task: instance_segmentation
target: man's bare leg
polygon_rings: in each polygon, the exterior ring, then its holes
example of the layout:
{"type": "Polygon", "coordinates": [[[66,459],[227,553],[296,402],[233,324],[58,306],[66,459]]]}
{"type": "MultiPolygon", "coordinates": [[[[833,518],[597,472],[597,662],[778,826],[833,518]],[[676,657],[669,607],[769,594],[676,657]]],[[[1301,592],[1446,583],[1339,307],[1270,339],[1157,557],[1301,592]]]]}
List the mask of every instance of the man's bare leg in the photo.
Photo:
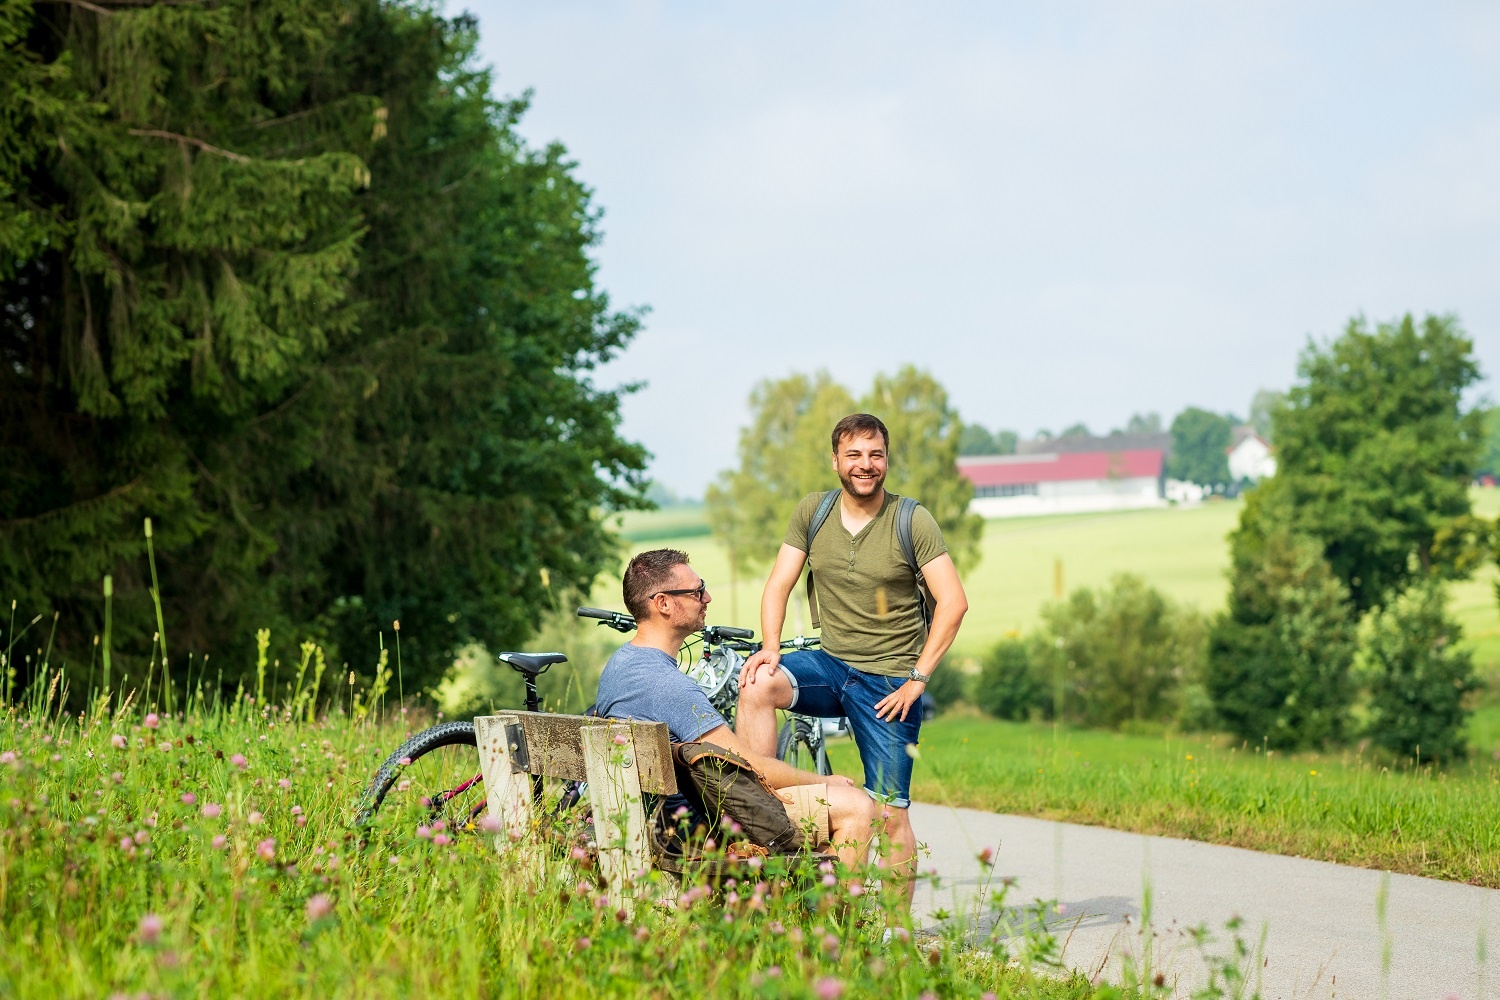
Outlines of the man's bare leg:
{"type": "Polygon", "coordinates": [[[752,685],[741,685],[736,712],[735,732],[754,752],[770,757],[775,757],[777,733],[776,711],[790,706],[792,702],[792,687],[783,669],[770,676],[762,669],[752,685]]]}
{"type": "Polygon", "coordinates": [[[887,853],[885,857],[887,892],[892,893],[898,889],[903,893],[906,912],[910,911],[914,893],[917,868],[916,839],[910,820],[908,809],[881,804],[880,809],[883,820],[882,837],[887,853]]]}
{"type": "Polygon", "coordinates": [[[867,863],[871,843],[878,827],[878,806],[863,788],[852,785],[829,784],[828,791],[830,838],[835,852],[841,863],[850,870],[859,870],[867,863]]]}

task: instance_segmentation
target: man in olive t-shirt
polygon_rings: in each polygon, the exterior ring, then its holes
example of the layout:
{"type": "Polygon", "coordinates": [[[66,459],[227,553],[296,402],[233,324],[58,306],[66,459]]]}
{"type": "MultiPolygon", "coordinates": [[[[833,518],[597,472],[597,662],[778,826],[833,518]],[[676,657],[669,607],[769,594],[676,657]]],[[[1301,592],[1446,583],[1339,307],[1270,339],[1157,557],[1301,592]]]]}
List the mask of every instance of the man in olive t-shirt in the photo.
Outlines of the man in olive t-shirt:
{"type": "Polygon", "coordinates": [[[882,422],[870,414],[854,414],[841,420],[832,433],[833,465],[843,489],[809,547],[806,536],[823,493],[806,496],[795,511],[761,600],[762,648],[742,668],[736,733],[757,752],[775,754],[777,708],[823,717],[847,716],[865,768],[865,790],[887,802],[884,834],[890,848],[890,871],[906,878],[904,889],[910,902],[916,843],[908,813],[912,764],[921,722],[920,698],[928,679],[952,643],[967,608],[966,597],[935,520],[923,507],[913,512],[912,535],[917,564],[936,603],[930,628],[923,624],[918,584],[898,541],[896,527],[899,498],[884,491],[890,435],[882,422]],[[788,598],[806,563],[812,572],[821,621],[821,649],[779,654],[788,598]]]}

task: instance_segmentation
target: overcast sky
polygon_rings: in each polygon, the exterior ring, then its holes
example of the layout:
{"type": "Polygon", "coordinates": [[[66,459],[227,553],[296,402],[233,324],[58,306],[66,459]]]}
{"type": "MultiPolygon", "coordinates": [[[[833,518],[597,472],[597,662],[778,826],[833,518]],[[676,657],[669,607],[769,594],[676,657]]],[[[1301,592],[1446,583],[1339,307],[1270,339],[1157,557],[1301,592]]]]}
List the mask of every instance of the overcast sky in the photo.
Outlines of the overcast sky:
{"type": "Polygon", "coordinates": [[[498,2],[473,2],[498,95],[535,94],[520,131],[534,144],[562,141],[605,214],[598,277],[617,306],[650,306],[645,331],[600,380],[650,383],[625,403],[624,433],[655,453],[651,472],[669,488],[694,497],[734,456],[754,382],[824,367],[858,395],[876,374],[912,361],[934,373],[966,420],[1029,434],[1082,421],[1102,433],[1144,410],[1170,418],[1188,404],[1244,414],[1255,390],[1289,386],[1306,338],[1335,335],[1356,312],[1383,321],[1404,312],[1455,312],[1474,341],[1491,396],[1500,367],[1500,3],[1170,3],[804,3],[498,2]]]}

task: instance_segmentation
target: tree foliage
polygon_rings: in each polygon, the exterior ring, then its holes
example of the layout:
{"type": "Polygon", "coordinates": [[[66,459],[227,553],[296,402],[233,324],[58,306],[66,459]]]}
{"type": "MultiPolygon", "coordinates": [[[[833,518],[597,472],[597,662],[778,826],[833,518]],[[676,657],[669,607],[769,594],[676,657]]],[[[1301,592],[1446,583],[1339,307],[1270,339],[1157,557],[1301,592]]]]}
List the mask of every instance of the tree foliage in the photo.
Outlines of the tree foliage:
{"type": "Polygon", "coordinates": [[[1470,713],[1466,697],[1480,686],[1474,674],[1472,651],[1461,646],[1461,628],[1447,616],[1442,584],[1431,581],[1414,586],[1384,608],[1371,613],[1361,624],[1360,667],[1370,694],[1367,732],[1374,743],[1397,755],[1447,762],[1466,756],[1463,729],[1470,713]]]}
{"type": "Polygon", "coordinates": [[[1171,424],[1172,449],[1166,468],[1166,475],[1172,478],[1205,486],[1216,486],[1228,484],[1230,477],[1227,458],[1234,424],[1231,417],[1190,406],[1176,416],[1171,424]]]}
{"type": "Polygon", "coordinates": [[[1262,439],[1268,442],[1274,442],[1274,424],[1276,411],[1285,403],[1286,393],[1273,390],[1261,389],[1256,392],[1251,400],[1247,422],[1262,439]]]}
{"type": "Polygon", "coordinates": [[[1482,414],[1463,409],[1463,392],[1480,377],[1470,343],[1452,316],[1426,316],[1419,325],[1408,315],[1372,330],[1363,318],[1351,319],[1343,335],[1325,346],[1309,344],[1299,364],[1300,378],[1276,418],[1278,472],[1273,487],[1283,494],[1295,531],[1318,540],[1334,573],[1345,583],[1360,612],[1394,597],[1414,579],[1435,570],[1433,542],[1444,526],[1470,513],[1468,487],[1479,453],[1482,414]]]}
{"type": "Polygon", "coordinates": [[[998,430],[992,433],[987,428],[977,424],[964,424],[961,430],[959,440],[959,455],[964,456],[997,455],[1015,454],[1018,442],[1018,433],[1008,430],[998,430]]]}
{"type": "MultiPolygon", "coordinates": [[[[1200,615],[1175,604],[1134,574],[1119,574],[1103,589],[1078,588],[1063,601],[1050,603],[1043,610],[1043,627],[1030,650],[1032,678],[1029,682],[1018,675],[1010,684],[1017,693],[1041,677],[1063,677],[1065,718],[1093,726],[1116,727],[1130,721],[1166,723],[1178,716],[1180,692],[1201,673],[1206,629],[1200,615]]],[[[1013,650],[1004,655],[1013,673],[1018,657],[1013,650]]]]}
{"type": "MultiPolygon", "coordinates": [[[[1231,589],[1228,609],[1214,621],[1209,638],[1206,685],[1219,717],[1230,730],[1248,741],[1280,748],[1319,746],[1340,740],[1347,734],[1348,712],[1354,697],[1351,669],[1356,648],[1355,621],[1346,587],[1331,572],[1316,541],[1283,529],[1266,536],[1238,533],[1232,537],[1231,589]]],[[[1249,494],[1246,517],[1259,516],[1273,498],[1264,485],[1249,494]]],[[[1275,511],[1265,519],[1274,524],[1280,520],[1275,511]]]]}
{"type": "Polygon", "coordinates": [[[373,657],[376,629],[404,618],[408,676],[434,673],[462,641],[523,642],[552,591],[587,586],[613,546],[597,510],[632,503],[645,454],[616,435],[618,395],[593,386],[589,371],[628,342],[639,319],[613,311],[592,280],[597,215],[559,147],[529,150],[513,130],[525,102],[493,102],[487,72],[474,66],[475,23],[407,3],[225,0],[213,5],[6,5],[0,141],[0,282],[6,307],[0,315],[0,462],[0,573],[25,607],[61,611],[57,646],[77,659],[98,627],[100,575],[114,574],[117,624],[150,630],[140,523],[152,516],[169,632],[176,649],[232,649],[265,624],[287,641],[303,626],[350,658],[373,657]]]}
{"type": "Polygon", "coordinates": [[[1482,442],[1475,470],[1476,474],[1482,473],[1500,477],[1500,406],[1485,409],[1482,418],[1482,442]]]}
{"type": "Polygon", "coordinates": [[[891,436],[887,489],[919,500],[937,520],[956,565],[965,570],[977,564],[983,520],[967,511],[974,487],[955,467],[963,424],[942,386],[927,374],[907,365],[894,376],[878,375],[868,395],[858,402],[825,372],[764,381],[751,392],[751,424],[740,433],[738,468],[722,472],[705,497],[710,528],[730,552],[738,568],[768,565],[780,547],[788,519],[797,502],[809,493],[839,486],[832,464],[831,430],[842,416],[863,410],[881,417],[891,436]]]}

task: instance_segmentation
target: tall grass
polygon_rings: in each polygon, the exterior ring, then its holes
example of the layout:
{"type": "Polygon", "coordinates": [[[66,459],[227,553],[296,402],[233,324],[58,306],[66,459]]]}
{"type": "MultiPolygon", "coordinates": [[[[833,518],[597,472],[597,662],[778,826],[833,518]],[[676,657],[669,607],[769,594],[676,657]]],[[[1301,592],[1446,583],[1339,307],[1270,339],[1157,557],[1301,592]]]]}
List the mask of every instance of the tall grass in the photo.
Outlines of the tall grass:
{"type": "MultiPolygon", "coordinates": [[[[887,916],[876,893],[854,897],[841,885],[748,883],[688,892],[627,917],[603,904],[590,867],[559,848],[533,847],[497,855],[487,836],[424,828],[377,830],[366,843],[348,821],[367,779],[407,730],[370,712],[358,723],[337,708],[307,722],[306,701],[275,708],[243,693],[233,700],[192,699],[176,714],[136,711],[131,698],[98,698],[79,714],[60,709],[56,674],[46,696],[0,715],[0,995],[305,996],[917,996],[1083,997],[1112,995],[1038,961],[1011,963],[1012,953],[1045,957],[1048,949],[1029,944],[914,937],[903,927],[883,942],[887,916]]],[[[648,876],[664,892],[664,875],[648,876]]]]}

